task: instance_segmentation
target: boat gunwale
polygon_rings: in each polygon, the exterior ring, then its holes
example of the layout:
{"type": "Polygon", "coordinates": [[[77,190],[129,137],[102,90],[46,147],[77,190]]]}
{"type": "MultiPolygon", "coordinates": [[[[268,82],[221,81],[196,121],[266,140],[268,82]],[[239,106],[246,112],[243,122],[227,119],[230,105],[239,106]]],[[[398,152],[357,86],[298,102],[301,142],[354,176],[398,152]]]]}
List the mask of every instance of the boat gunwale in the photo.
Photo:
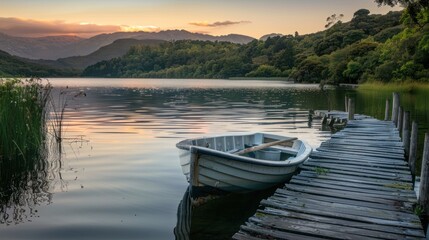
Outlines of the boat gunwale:
{"type": "MultiPolygon", "coordinates": [[[[288,160],[277,161],[275,160],[261,160],[244,156],[235,155],[233,154],[207,148],[198,146],[191,146],[191,154],[194,153],[198,154],[200,153],[214,156],[231,160],[239,161],[240,162],[253,164],[265,166],[275,166],[277,167],[282,166],[282,167],[298,165],[305,161],[308,157],[310,155],[311,151],[308,152],[308,156],[307,154],[302,154],[295,158],[288,160]],[[298,157],[303,159],[301,159],[297,160],[298,157]]],[[[303,142],[303,144],[307,144],[305,143],[303,142]]]]}
{"type": "MultiPolygon", "coordinates": [[[[244,156],[237,155],[230,153],[199,146],[192,145],[192,140],[203,139],[205,138],[195,138],[193,139],[189,139],[183,140],[176,144],[176,147],[180,149],[190,151],[190,153],[199,154],[205,154],[236,161],[263,166],[283,167],[299,165],[300,164],[307,160],[312,151],[311,146],[304,141],[300,140],[293,140],[301,142],[306,148],[303,153],[291,159],[283,160],[280,161],[276,160],[265,160],[252,158],[244,156]]],[[[256,134],[255,132],[254,134],[234,135],[227,135],[230,136],[248,136],[256,134]]]]}

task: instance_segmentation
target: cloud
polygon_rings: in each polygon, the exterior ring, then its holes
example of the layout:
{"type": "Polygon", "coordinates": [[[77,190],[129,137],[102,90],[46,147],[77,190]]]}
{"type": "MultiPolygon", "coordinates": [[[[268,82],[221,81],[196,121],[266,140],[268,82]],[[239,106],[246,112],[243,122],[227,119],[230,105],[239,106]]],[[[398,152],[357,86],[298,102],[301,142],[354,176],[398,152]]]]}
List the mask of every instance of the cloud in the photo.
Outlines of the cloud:
{"type": "Polygon", "coordinates": [[[121,27],[121,31],[128,32],[137,32],[141,31],[148,32],[159,32],[161,30],[160,27],[154,26],[144,26],[136,25],[132,26],[122,25],[121,27]]]}
{"type": "Polygon", "coordinates": [[[26,19],[12,18],[8,18],[0,17],[0,31],[9,35],[15,36],[32,37],[50,36],[57,35],[76,35],[84,37],[91,36],[102,33],[109,33],[123,30],[122,29],[121,26],[111,25],[100,25],[89,23],[69,23],[62,21],[43,21],[26,19]]]}
{"type": "Polygon", "coordinates": [[[192,22],[188,24],[201,27],[221,27],[233,25],[248,23],[252,23],[249,21],[223,21],[219,22],[220,21],[211,23],[205,22],[192,22]]]}

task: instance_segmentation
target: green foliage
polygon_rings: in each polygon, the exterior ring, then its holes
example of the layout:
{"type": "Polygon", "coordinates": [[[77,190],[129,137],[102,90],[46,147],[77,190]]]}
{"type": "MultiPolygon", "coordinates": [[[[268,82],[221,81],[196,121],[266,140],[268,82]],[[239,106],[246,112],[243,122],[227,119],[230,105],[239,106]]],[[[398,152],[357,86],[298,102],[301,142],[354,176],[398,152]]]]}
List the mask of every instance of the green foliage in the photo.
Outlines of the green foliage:
{"type": "Polygon", "coordinates": [[[51,77],[70,76],[74,76],[78,74],[70,70],[62,70],[41,65],[33,63],[27,62],[19,58],[12,56],[9,54],[0,50],[0,78],[3,77],[51,77]]]}
{"type": "Polygon", "coordinates": [[[327,175],[329,173],[329,169],[324,168],[320,167],[315,167],[314,169],[317,175],[327,175]]]}
{"type": "Polygon", "coordinates": [[[0,120],[1,124],[0,131],[0,159],[25,159],[29,157],[37,157],[44,143],[46,127],[46,111],[51,89],[50,85],[43,85],[40,80],[34,79],[26,80],[8,79],[0,81],[0,120]]]}
{"type": "MultiPolygon", "coordinates": [[[[354,15],[350,22],[344,23],[337,21],[327,30],[303,36],[297,35],[267,37],[266,41],[256,40],[244,45],[222,42],[183,41],[167,42],[153,46],[136,46],[131,48],[125,56],[107,61],[100,62],[85,69],[83,76],[106,77],[140,77],[163,78],[223,78],[246,77],[258,78],[275,77],[288,77],[297,82],[310,82],[326,84],[359,83],[367,81],[397,82],[413,80],[425,82],[429,81],[429,27],[421,27],[414,24],[401,24],[410,14],[406,12],[390,12],[385,15],[371,15],[367,9],[360,9],[354,15]]],[[[427,13],[423,11],[416,16],[422,24],[427,17],[427,13]]]]}

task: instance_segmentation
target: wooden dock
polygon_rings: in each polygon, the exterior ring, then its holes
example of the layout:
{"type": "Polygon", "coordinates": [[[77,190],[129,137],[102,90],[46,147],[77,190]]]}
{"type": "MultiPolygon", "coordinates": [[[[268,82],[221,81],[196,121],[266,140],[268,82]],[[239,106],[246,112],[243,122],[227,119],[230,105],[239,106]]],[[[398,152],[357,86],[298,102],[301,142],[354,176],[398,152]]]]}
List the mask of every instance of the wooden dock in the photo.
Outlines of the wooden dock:
{"type": "MultiPolygon", "coordinates": [[[[417,201],[408,164],[404,157],[404,148],[395,125],[390,121],[382,121],[360,115],[354,118],[359,120],[349,121],[343,130],[333,135],[330,140],[323,142],[319,148],[311,154],[311,158],[301,167],[301,172],[282,188],[277,189],[274,195],[260,203],[261,208],[240,227],[240,231],[233,236],[234,239],[310,239],[426,239],[419,217],[414,214],[413,207],[417,201]]],[[[344,118],[347,113],[341,112],[335,112],[335,118],[344,118]]]]}

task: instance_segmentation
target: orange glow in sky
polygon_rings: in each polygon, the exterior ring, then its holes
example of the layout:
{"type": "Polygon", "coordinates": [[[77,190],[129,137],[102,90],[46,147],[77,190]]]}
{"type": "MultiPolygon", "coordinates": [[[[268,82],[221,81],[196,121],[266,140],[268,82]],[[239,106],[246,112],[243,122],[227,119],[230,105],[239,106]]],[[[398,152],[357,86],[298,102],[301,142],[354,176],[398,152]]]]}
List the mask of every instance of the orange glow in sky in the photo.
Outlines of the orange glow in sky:
{"type": "Polygon", "coordinates": [[[121,31],[159,31],[173,29],[182,29],[194,32],[202,32],[214,35],[224,35],[232,33],[248,35],[257,38],[270,33],[293,34],[296,30],[301,34],[323,31],[327,16],[334,14],[344,14],[344,21],[349,21],[357,10],[364,8],[370,10],[372,14],[382,14],[392,11],[400,10],[402,8],[380,7],[372,0],[233,0],[220,0],[216,1],[200,0],[126,0],[119,1],[111,0],[98,1],[92,0],[57,1],[51,0],[4,0],[0,9],[0,32],[16,36],[39,36],[72,34],[83,37],[89,37],[97,34],[121,31]]]}

